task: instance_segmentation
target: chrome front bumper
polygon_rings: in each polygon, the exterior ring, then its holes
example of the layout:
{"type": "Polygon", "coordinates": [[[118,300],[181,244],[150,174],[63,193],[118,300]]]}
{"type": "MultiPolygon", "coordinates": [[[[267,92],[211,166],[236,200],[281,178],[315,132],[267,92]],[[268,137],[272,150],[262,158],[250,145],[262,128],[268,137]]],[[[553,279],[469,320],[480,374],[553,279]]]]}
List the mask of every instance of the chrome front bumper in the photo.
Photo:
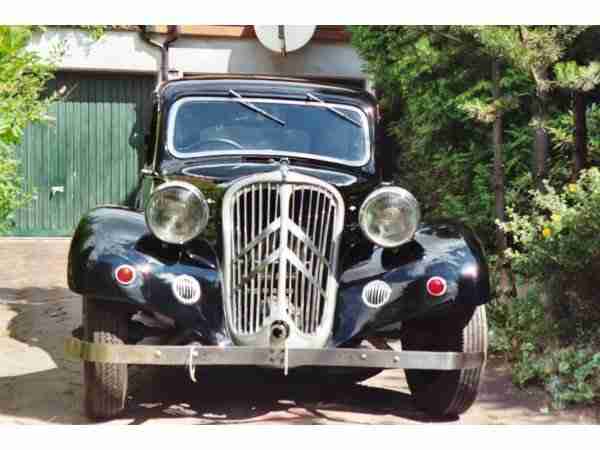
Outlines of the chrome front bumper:
{"type": "Polygon", "coordinates": [[[416,351],[370,350],[340,348],[330,349],[288,349],[274,348],[195,346],[120,345],[91,343],[72,337],[66,340],[65,349],[67,356],[73,359],[101,363],[198,366],[257,366],[275,368],[281,368],[307,366],[377,368],[386,369],[416,369],[455,370],[481,367],[485,362],[484,352],[470,353],[416,351]]]}

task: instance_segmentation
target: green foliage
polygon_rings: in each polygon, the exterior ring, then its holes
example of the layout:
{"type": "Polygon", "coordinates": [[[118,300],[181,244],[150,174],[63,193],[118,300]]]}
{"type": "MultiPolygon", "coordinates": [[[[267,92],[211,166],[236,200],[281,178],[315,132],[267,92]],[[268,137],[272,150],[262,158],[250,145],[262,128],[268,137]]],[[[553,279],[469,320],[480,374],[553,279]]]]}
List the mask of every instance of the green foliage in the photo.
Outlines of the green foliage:
{"type": "MultiPolygon", "coordinates": [[[[534,185],[531,173],[534,129],[541,126],[547,129],[552,139],[547,174],[549,184],[561,186],[570,176],[570,155],[573,149],[573,122],[570,102],[557,87],[569,90],[591,88],[596,79],[598,52],[596,44],[600,38],[600,27],[560,26],[352,26],[352,43],[366,62],[365,69],[373,78],[380,94],[380,101],[388,132],[397,145],[397,181],[413,192],[420,201],[425,217],[453,216],[473,227],[493,253],[495,232],[493,200],[491,124],[498,113],[502,113],[504,126],[504,163],[507,195],[516,211],[527,211],[529,204],[527,193],[534,185]],[[539,124],[541,118],[534,119],[534,102],[540,91],[549,92],[548,119],[539,124]],[[496,99],[492,96],[491,65],[496,58],[502,62],[501,97],[496,99]]],[[[591,158],[599,157],[598,146],[597,104],[587,108],[591,158]]]]}
{"type": "Polygon", "coordinates": [[[561,409],[570,404],[590,403],[600,397],[600,352],[595,352],[586,347],[580,348],[572,347],[558,348],[553,351],[547,349],[543,352],[537,351],[529,345],[522,348],[518,355],[519,359],[515,362],[513,372],[513,380],[519,386],[524,386],[530,383],[537,382],[542,384],[551,397],[554,408],[561,409]]]}
{"type": "Polygon", "coordinates": [[[595,61],[583,66],[579,65],[574,61],[568,61],[566,62],[558,63],[554,66],[554,70],[556,77],[556,82],[558,86],[573,90],[576,90],[585,92],[590,91],[600,84],[600,62],[595,61]]]}
{"type": "Polygon", "coordinates": [[[493,210],[494,198],[491,178],[493,159],[490,124],[501,111],[512,130],[520,132],[519,140],[506,143],[506,178],[524,180],[524,174],[529,172],[531,133],[528,124],[530,118],[523,106],[534,90],[533,82],[519,70],[506,66],[501,89],[509,94],[494,101],[490,79],[493,58],[468,27],[376,27],[352,26],[353,42],[367,63],[367,71],[374,76],[377,87],[382,93],[382,112],[387,119],[388,131],[397,144],[397,181],[414,193],[421,203],[424,214],[428,218],[448,216],[461,219],[476,230],[484,239],[487,247],[493,248],[494,218],[493,210]]]}
{"type": "MultiPolygon", "coordinates": [[[[493,304],[490,310],[492,350],[505,355],[512,364],[515,384],[541,383],[551,395],[555,406],[596,399],[600,393],[596,337],[600,311],[595,285],[600,263],[598,252],[600,225],[600,192],[596,172],[588,172],[569,189],[574,130],[571,94],[575,91],[590,92],[597,89],[600,27],[556,26],[351,26],[353,44],[366,62],[365,68],[375,81],[386,128],[396,145],[397,181],[417,196],[426,220],[440,215],[458,218],[473,227],[493,256],[495,243],[493,163],[492,124],[501,113],[503,126],[503,152],[506,200],[510,206],[508,223],[503,225],[512,237],[510,256],[513,268],[544,286],[544,297],[535,290],[508,303],[493,304]],[[551,138],[546,173],[547,193],[533,191],[539,180],[533,180],[534,133],[545,130],[551,138]],[[500,98],[492,95],[492,62],[501,62],[500,98]]],[[[587,108],[588,145],[591,162],[600,163],[600,107],[593,103],[587,108]]]]}
{"type": "Polygon", "coordinates": [[[513,67],[521,70],[526,74],[530,73],[534,76],[533,72],[537,69],[550,67],[562,58],[569,47],[581,33],[585,32],[588,27],[582,26],[524,26],[469,26],[464,28],[472,33],[477,40],[492,54],[503,59],[513,67]]]}
{"type": "Polygon", "coordinates": [[[13,224],[13,212],[18,208],[25,205],[30,197],[24,194],[21,189],[23,179],[19,176],[18,163],[15,159],[12,148],[0,141],[0,233],[4,232],[13,224]]]}
{"type": "MultiPolygon", "coordinates": [[[[19,175],[18,164],[15,159],[14,150],[21,140],[26,126],[30,123],[50,120],[46,113],[49,104],[56,99],[56,95],[44,95],[47,81],[52,78],[55,69],[54,60],[46,61],[34,52],[28,51],[26,47],[36,27],[14,26],[0,26],[0,233],[5,231],[11,226],[14,211],[27,203],[29,197],[23,193],[22,186],[23,180],[19,175]]],[[[54,57],[58,57],[60,49],[56,48],[54,57]]]]}
{"type": "Polygon", "coordinates": [[[600,104],[593,104],[587,108],[588,144],[588,149],[592,163],[597,166],[600,165],[600,104]]]}
{"type": "Polygon", "coordinates": [[[537,348],[540,342],[549,343],[557,336],[557,325],[551,321],[545,320],[545,308],[540,299],[539,289],[529,288],[523,295],[511,302],[500,303],[496,302],[489,307],[488,316],[490,324],[490,350],[495,353],[499,353],[507,356],[513,361],[516,357],[517,353],[537,348]]]}
{"type": "Polygon", "coordinates": [[[19,143],[27,124],[51,119],[46,114],[48,105],[54,100],[54,96],[42,97],[47,81],[52,78],[55,68],[54,61],[47,61],[43,59],[36,53],[25,49],[33,33],[32,27],[10,26],[0,26],[0,141],[7,145],[15,145],[19,143]]]}
{"type": "Polygon", "coordinates": [[[576,183],[568,183],[558,189],[546,183],[546,192],[530,191],[527,198],[529,210],[519,214],[512,207],[508,207],[508,221],[500,225],[513,240],[513,245],[505,254],[511,262],[513,269],[530,279],[543,284],[547,298],[546,307],[547,316],[559,324],[561,341],[565,346],[580,342],[591,342],[596,340],[597,324],[600,319],[600,305],[597,294],[597,274],[600,268],[600,174],[598,167],[583,171],[576,183]]]}
{"type": "Polygon", "coordinates": [[[530,277],[542,280],[558,271],[572,273],[583,270],[600,256],[600,190],[600,170],[593,168],[583,172],[577,182],[569,184],[558,190],[546,183],[547,192],[530,191],[531,199],[529,211],[525,213],[518,213],[511,207],[507,208],[508,222],[499,225],[513,238],[515,246],[507,251],[506,255],[512,262],[514,268],[530,277]]]}
{"type": "Polygon", "coordinates": [[[600,306],[597,301],[596,276],[600,267],[600,242],[598,238],[600,230],[600,170],[593,168],[583,172],[578,181],[557,189],[547,184],[547,192],[531,191],[528,200],[529,212],[520,214],[509,208],[509,221],[501,226],[513,237],[515,244],[507,253],[513,268],[544,287],[544,297],[539,289],[529,290],[524,298],[519,297],[506,304],[494,305],[491,309],[491,350],[504,354],[513,366],[513,381],[521,387],[534,382],[541,384],[550,395],[554,408],[562,408],[569,404],[591,402],[600,399],[600,357],[597,324],[600,319],[600,306]]]}
{"type": "MultiPolygon", "coordinates": [[[[573,112],[569,109],[564,111],[556,111],[548,122],[546,128],[549,132],[552,139],[552,146],[556,151],[553,159],[555,163],[552,167],[552,173],[550,179],[552,185],[559,186],[565,183],[570,177],[570,164],[569,160],[574,148],[574,135],[575,127],[573,121],[573,112]]],[[[588,140],[587,145],[591,164],[596,166],[600,165],[600,104],[593,103],[587,107],[586,117],[587,115],[588,140]]]]}
{"type": "Polygon", "coordinates": [[[560,339],[560,324],[547,320],[546,306],[542,300],[542,296],[538,288],[529,288],[525,294],[509,303],[495,303],[487,310],[490,323],[490,350],[498,355],[504,356],[513,367],[512,375],[515,385],[522,387],[532,384],[541,384],[550,396],[554,408],[561,409],[570,404],[589,403],[600,398],[600,353],[591,345],[589,340],[582,339],[568,346],[562,346],[560,339]]]}

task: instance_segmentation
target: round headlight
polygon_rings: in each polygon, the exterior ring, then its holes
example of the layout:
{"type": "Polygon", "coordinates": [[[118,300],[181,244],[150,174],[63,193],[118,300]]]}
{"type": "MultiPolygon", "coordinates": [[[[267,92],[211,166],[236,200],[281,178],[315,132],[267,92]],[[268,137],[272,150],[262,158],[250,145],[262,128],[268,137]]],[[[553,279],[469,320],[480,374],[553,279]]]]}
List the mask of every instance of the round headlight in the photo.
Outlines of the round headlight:
{"type": "Polygon", "coordinates": [[[359,214],[359,221],[361,229],[368,239],[382,247],[396,247],[410,240],[414,235],[420,220],[420,209],[417,201],[411,193],[399,187],[388,186],[375,190],[366,198],[361,207],[359,214]]]}
{"type": "Polygon", "coordinates": [[[164,242],[175,244],[182,244],[189,241],[197,236],[203,231],[207,224],[209,216],[209,210],[208,205],[201,191],[193,185],[183,182],[167,182],[157,188],[149,199],[145,214],[147,224],[153,234],[164,242]]]}

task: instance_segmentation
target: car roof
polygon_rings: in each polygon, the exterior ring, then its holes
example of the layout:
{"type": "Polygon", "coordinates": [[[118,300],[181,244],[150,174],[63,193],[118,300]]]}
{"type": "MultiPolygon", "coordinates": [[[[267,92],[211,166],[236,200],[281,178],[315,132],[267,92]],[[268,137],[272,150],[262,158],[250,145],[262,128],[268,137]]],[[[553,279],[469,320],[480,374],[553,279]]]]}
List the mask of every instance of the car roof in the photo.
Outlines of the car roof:
{"type": "Polygon", "coordinates": [[[372,108],[376,103],[375,98],[367,91],[343,85],[305,78],[298,78],[279,76],[251,75],[210,75],[187,77],[167,81],[160,86],[159,93],[163,100],[169,103],[183,96],[203,95],[218,96],[229,96],[232,89],[244,96],[255,97],[268,96],[291,99],[306,99],[308,93],[316,94],[329,101],[339,101],[343,103],[355,104],[364,108],[372,108]]]}

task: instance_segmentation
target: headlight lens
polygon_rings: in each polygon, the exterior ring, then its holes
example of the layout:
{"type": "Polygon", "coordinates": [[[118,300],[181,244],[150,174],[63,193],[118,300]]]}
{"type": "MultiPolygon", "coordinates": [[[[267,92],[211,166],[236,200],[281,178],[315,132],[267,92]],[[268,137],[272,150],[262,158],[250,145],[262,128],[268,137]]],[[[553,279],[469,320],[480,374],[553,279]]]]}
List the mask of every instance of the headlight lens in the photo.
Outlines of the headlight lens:
{"type": "Polygon", "coordinates": [[[411,193],[399,187],[388,186],[379,189],[370,194],[362,204],[359,214],[359,222],[362,230],[366,237],[376,244],[383,247],[396,247],[413,238],[420,220],[420,209],[417,201],[411,193]]]}
{"type": "Polygon", "coordinates": [[[203,231],[207,224],[209,216],[209,208],[202,192],[191,184],[183,182],[169,182],[161,185],[154,191],[148,203],[145,214],[147,224],[154,235],[164,242],[175,244],[182,244],[189,241],[197,236],[203,231]]]}

